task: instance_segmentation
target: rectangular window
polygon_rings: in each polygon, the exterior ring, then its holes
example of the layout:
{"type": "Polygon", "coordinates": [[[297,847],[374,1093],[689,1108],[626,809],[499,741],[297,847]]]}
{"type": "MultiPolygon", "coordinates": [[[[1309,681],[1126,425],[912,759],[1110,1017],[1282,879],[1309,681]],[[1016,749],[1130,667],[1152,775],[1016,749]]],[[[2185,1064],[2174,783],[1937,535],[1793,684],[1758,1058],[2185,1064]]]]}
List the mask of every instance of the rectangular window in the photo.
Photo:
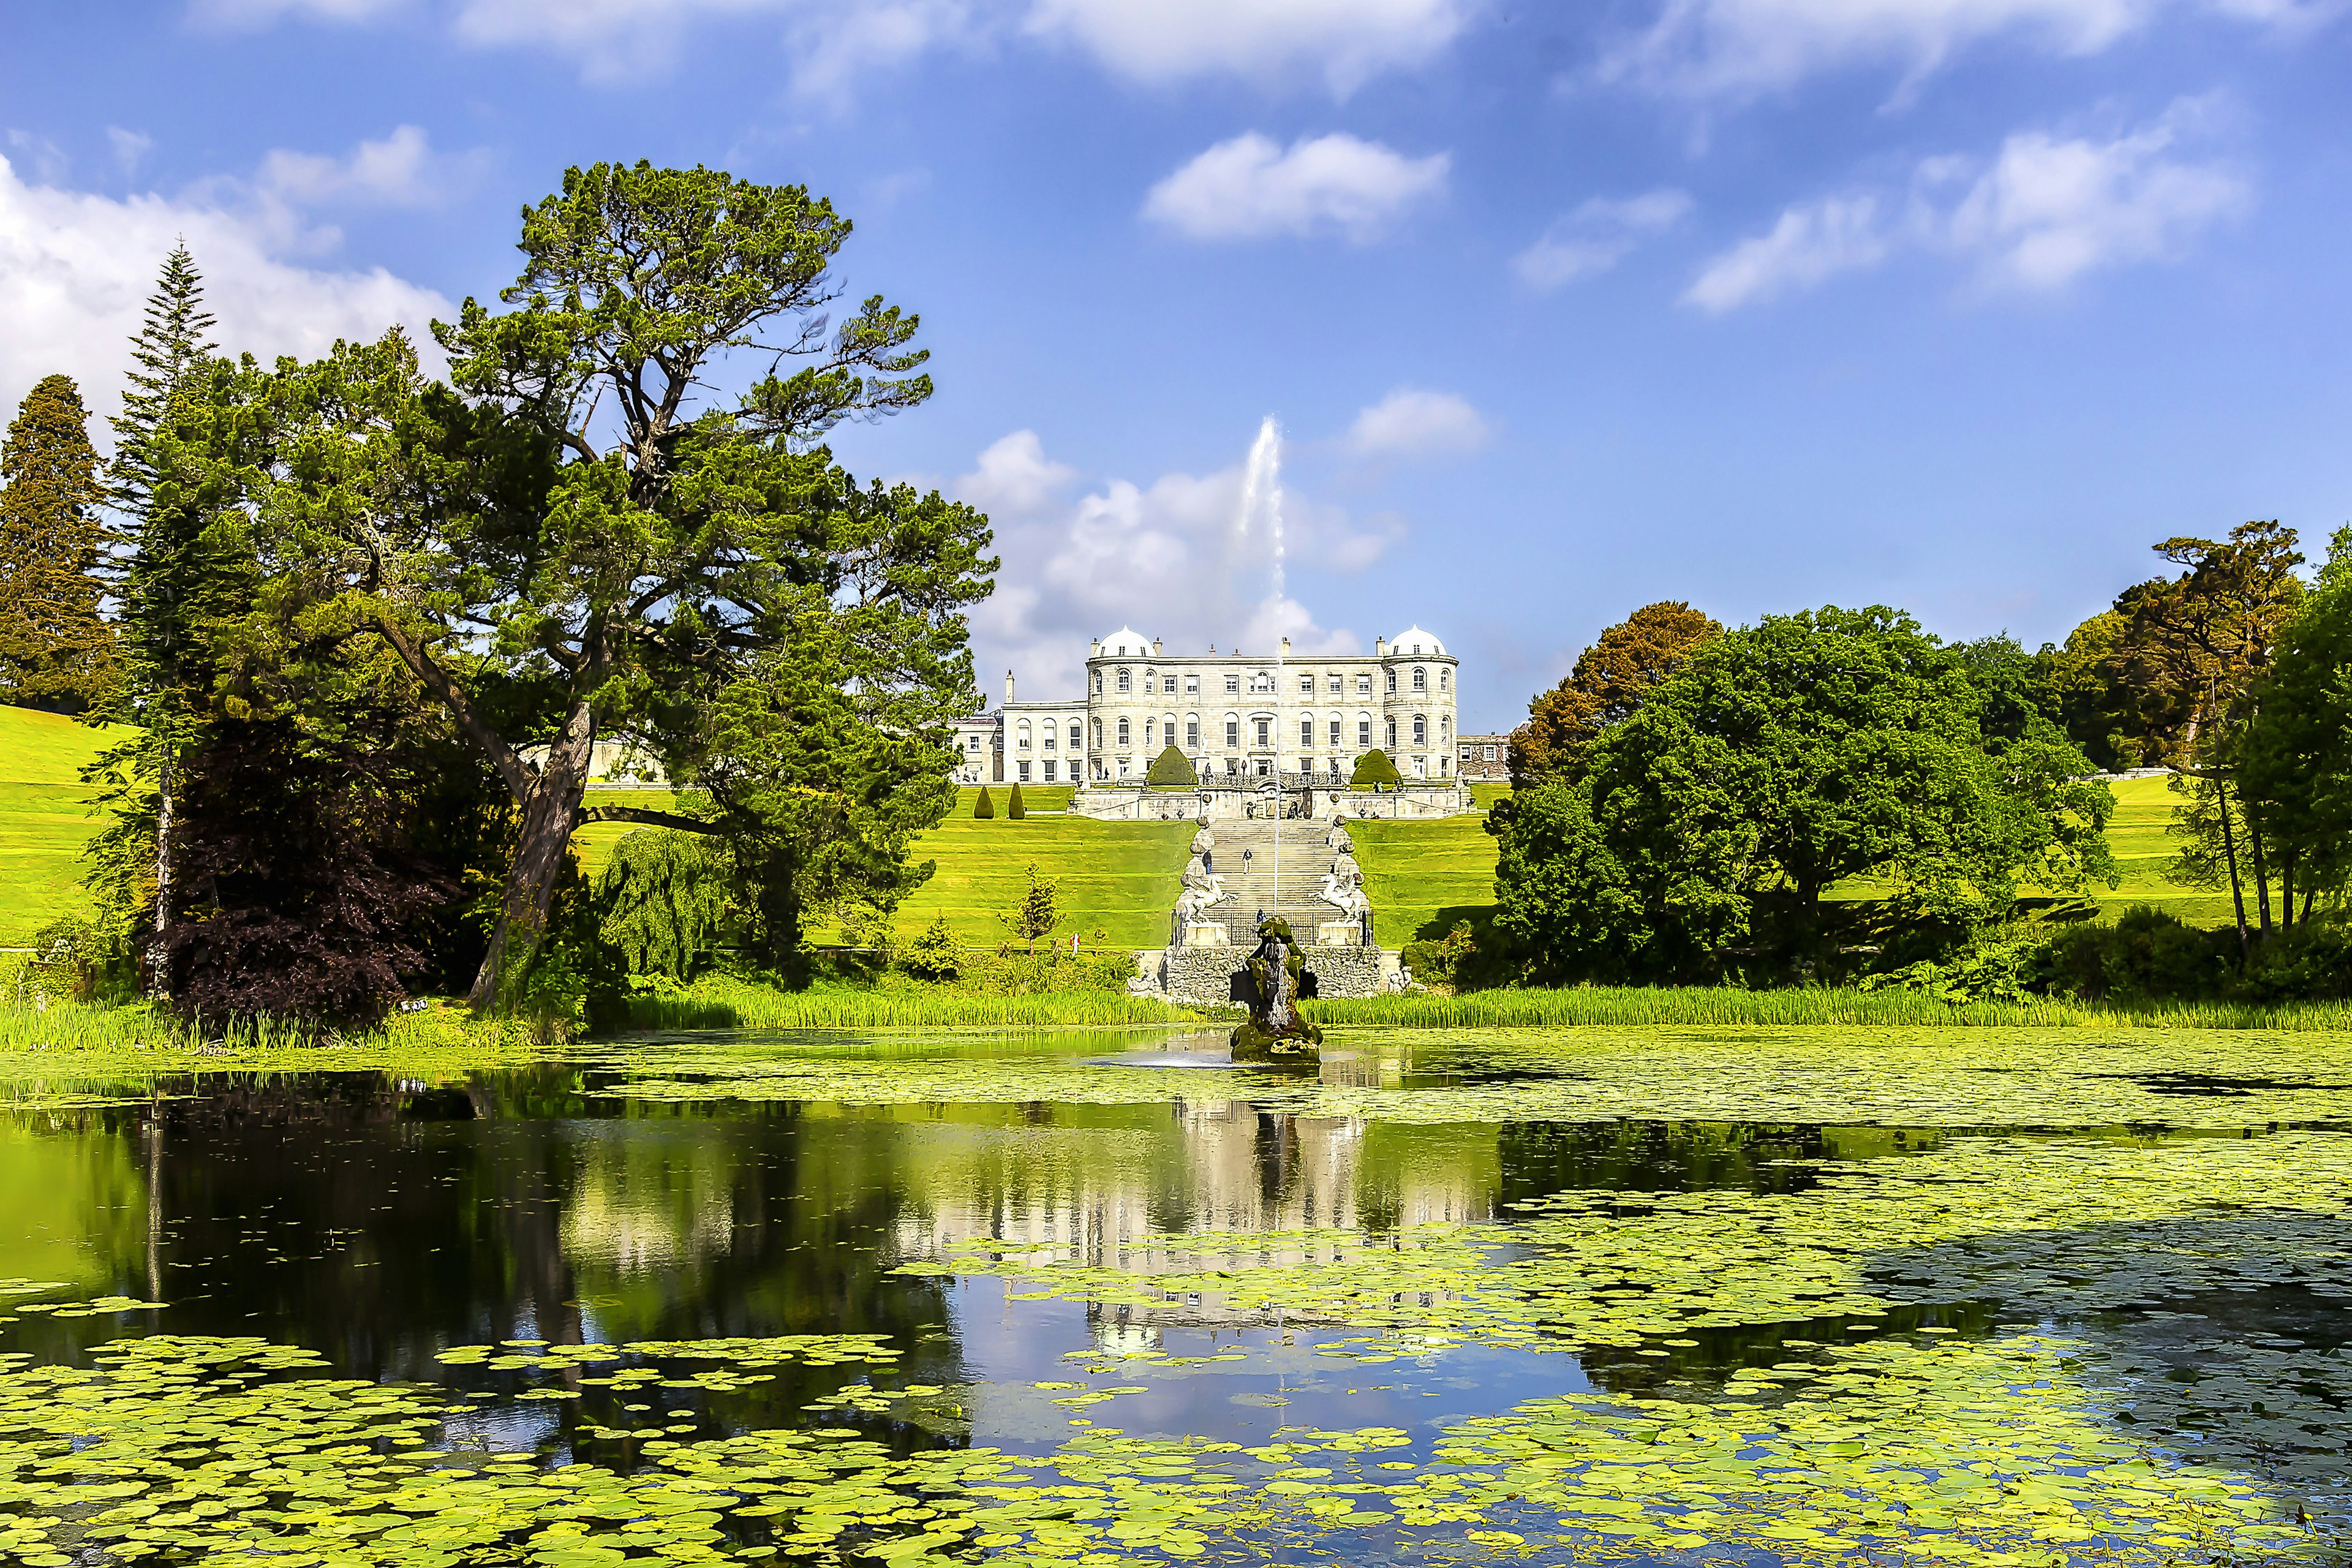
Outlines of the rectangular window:
{"type": "Polygon", "coordinates": [[[1397,672],[1391,669],[1386,672],[1386,692],[1392,694],[1396,692],[1398,689],[1397,672]]]}
{"type": "Polygon", "coordinates": [[[1145,694],[1152,694],[1157,690],[1156,678],[1153,673],[1147,672],[1143,678],[1143,685],[1142,689],[1145,694]]]}
{"type": "Polygon", "coordinates": [[[1197,720],[1188,720],[1186,725],[1186,746],[1188,750],[1197,751],[1200,744],[1200,726],[1197,720]]]}
{"type": "Polygon", "coordinates": [[[1223,760],[1225,763],[1224,772],[1228,777],[1236,775],[1238,772],[1238,762],[1236,758],[1230,756],[1223,760]]]}
{"type": "Polygon", "coordinates": [[[1498,760],[1498,748],[1494,745],[1488,745],[1484,748],[1484,754],[1485,760],[1491,763],[1498,760]]]}
{"type": "Polygon", "coordinates": [[[1118,760],[1118,775],[1123,778],[1129,775],[1129,760],[1123,757],[1118,760]]]}
{"type": "Polygon", "coordinates": [[[1357,742],[1360,747],[1370,749],[1372,743],[1372,724],[1369,717],[1359,720],[1357,742]]]}
{"type": "Polygon", "coordinates": [[[1329,721],[1328,730],[1329,744],[1336,746],[1340,745],[1342,739],[1342,721],[1336,718],[1329,721]]]}
{"type": "MultiPolygon", "coordinates": [[[[1359,695],[1368,697],[1371,694],[1372,687],[1371,679],[1369,674],[1358,674],[1357,679],[1357,691],[1359,695]]],[[[1099,689],[1099,681],[1097,681],[1097,689],[1099,689]]]]}
{"type": "Polygon", "coordinates": [[[1386,720],[1386,749],[1392,752],[1396,749],[1397,740],[1397,721],[1393,717],[1386,720]]]}
{"type": "Polygon", "coordinates": [[[1300,743],[1304,746],[1311,746],[1314,742],[1314,721],[1309,718],[1301,720],[1300,728],[1300,743]]]}
{"type": "Polygon", "coordinates": [[[1023,782],[1029,782],[1031,773],[1031,763],[1024,760],[1018,763],[1018,781],[1023,782]]]}
{"type": "Polygon", "coordinates": [[[1425,716],[1416,714],[1412,720],[1412,743],[1417,746],[1424,745],[1427,742],[1427,721],[1425,716]]]}
{"type": "Polygon", "coordinates": [[[1049,759],[1043,763],[1043,777],[1045,782],[1050,783],[1055,782],[1056,774],[1056,765],[1055,760],[1049,759]]]}
{"type": "MultiPolygon", "coordinates": [[[[1117,681],[1117,689],[1123,693],[1131,690],[1131,681],[1130,673],[1125,669],[1118,671],[1117,681]]],[[[1393,677],[1391,677],[1391,689],[1393,689],[1393,677]]]]}
{"type": "Polygon", "coordinates": [[[1080,724],[1074,721],[1067,727],[1067,743],[1069,748],[1073,750],[1080,749],[1082,745],[1082,732],[1080,724]]]}
{"type": "Polygon", "coordinates": [[[1196,675],[1188,675],[1185,679],[1184,691],[1188,695],[1197,695],[1200,690],[1200,678],[1196,675]]]}
{"type": "Polygon", "coordinates": [[[1263,719],[1255,721],[1255,745],[1261,749],[1269,744],[1271,721],[1263,719]]]}
{"type": "Polygon", "coordinates": [[[1237,748],[1239,744],[1239,724],[1237,720],[1228,720],[1225,728],[1225,743],[1229,749],[1237,748]]]}
{"type": "Polygon", "coordinates": [[[1300,676],[1300,691],[1302,695],[1312,697],[1315,691],[1315,686],[1313,675],[1310,673],[1300,676]]]}
{"type": "Polygon", "coordinates": [[[1227,673],[1224,678],[1224,690],[1228,693],[1238,693],[1240,689],[1240,678],[1238,673],[1227,673]]]}
{"type": "Polygon", "coordinates": [[[1339,696],[1343,692],[1344,677],[1338,674],[1333,674],[1328,677],[1328,695],[1339,696]]]}
{"type": "Polygon", "coordinates": [[[1046,750],[1055,750],[1057,745],[1058,727],[1055,722],[1049,721],[1043,727],[1043,747],[1046,750]]]}

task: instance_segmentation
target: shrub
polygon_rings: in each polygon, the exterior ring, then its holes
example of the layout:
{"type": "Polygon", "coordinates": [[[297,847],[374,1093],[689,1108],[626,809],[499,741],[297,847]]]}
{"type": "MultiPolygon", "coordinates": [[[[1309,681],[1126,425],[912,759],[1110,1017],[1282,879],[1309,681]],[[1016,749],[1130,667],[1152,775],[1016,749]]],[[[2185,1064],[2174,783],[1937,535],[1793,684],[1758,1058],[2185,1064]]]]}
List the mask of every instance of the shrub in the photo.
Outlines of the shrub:
{"type": "Polygon", "coordinates": [[[2330,1000],[2352,997],[2352,914],[2338,910],[2268,935],[2257,945],[2240,988],[2247,999],[2266,1003],[2330,1000]]]}
{"type": "Polygon", "coordinates": [[[2237,939],[2234,931],[2199,929],[2149,905],[2137,905],[2126,910],[2114,926],[2081,925],[2061,931],[2032,954],[2025,970],[2026,983],[2037,991],[2092,1000],[2180,1000],[2216,997],[2228,994],[2234,977],[2237,939]]]}
{"type": "Polygon", "coordinates": [[[1190,789],[1197,786],[1199,780],[1192,763],[1171,742],[1152,762],[1148,771],[1146,783],[1150,786],[1190,789]]]}
{"type": "Polygon", "coordinates": [[[1460,919],[1443,939],[1421,939],[1407,943],[1401,957],[1416,980],[1432,984],[1460,989],[1474,954],[1480,950],[1471,921],[1460,919]]]}
{"type": "Polygon", "coordinates": [[[653,828],[634,831],[619,840],[598,879],[595,895],[601,940],[615,948],[632,975],[661,974],[679,983],[690,980],[709,956],[730,909],[729,863],[721,848],[701,836],[669,829],[653,828]]]}
{"type": "Polygon", "coordinates": [[[1370,789],[1377,785],[1394,787],[1402,784],[1402,777],[1393,762],[1382,750],[1375,749],[1357,760],[1350,780],[1350,789],[1370,789]]]}
{"type": "Polygon", "coordinates": [[[901,962],[908,971],[926,980],[942,982],[957,979],[961,961],[960,947],[943,915],[940,915],[905,948],[901,962]]]}
{"type": "Polygon", "coordinates": [[[996,815],[994,805],[989,789],[984,784],[980,790],[971,814],[975,819],[993,819],[996,815]]]}
{"type": "Polygon", "coordinates": [[[1023,794],[1019,782],[1012,784],[1005,815],[1008,820],[1024,820],[1026,813],[1023,794]]]}
{"type": "Polygon", "coordinates": [[[850,904],[841,912],[840,922],[845,938],[852,947],[869,950],[880,953],[887,962],[897,946],[894,911],[870,901],[859,900],[850,904]]]}

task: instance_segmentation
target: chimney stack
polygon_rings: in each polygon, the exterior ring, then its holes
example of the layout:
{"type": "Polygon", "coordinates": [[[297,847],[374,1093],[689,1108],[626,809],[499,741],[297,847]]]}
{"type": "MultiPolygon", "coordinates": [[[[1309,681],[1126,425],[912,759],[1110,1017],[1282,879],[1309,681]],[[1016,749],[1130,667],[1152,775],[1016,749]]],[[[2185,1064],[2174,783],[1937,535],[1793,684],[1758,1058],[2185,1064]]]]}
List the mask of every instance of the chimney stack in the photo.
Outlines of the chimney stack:
{"type": "Polygon", "coordinates": [[[1160,657],[1162,648],[1161,639],[1155,637],[1151,643],[1152,653],[1155,658],[1160,657]]]}
{"type": "Polygon", "coordinates": [[[1281,652],[1286,658],[1290,651],[1290,639],[1286,636],[1281,639],[1281,652]]]}
{"type": "Polygon", "coordinates": [[[1385,657],[1387,653],[1387,643],[1384,637],[1376,637],[1375,657],[1385,657]]]}
{"type": "Polygon", "coordinates": [[[1015,699],[1015,682],[1013,671],[1008,669],[1005,679],[1004,689],[1006,704],[1012,704],[1015,699]]]}

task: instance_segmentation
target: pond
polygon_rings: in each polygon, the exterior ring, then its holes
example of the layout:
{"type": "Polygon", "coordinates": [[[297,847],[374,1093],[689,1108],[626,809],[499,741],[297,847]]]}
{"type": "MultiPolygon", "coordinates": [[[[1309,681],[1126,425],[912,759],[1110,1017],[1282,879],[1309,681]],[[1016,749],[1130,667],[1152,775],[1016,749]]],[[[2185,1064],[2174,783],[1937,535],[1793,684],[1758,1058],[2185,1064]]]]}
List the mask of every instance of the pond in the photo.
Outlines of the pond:
{"type": "Polygon", "coordinates": [[[686,1036],[604,1044],[520,1067],[136,1076],[16,1058],[0,1087],[0,1563],[2172,1563],[2343,1560],[2352,1499],[2352,1039],[2314,1035],[1660,1029],[1339,1036],[1307,1073],[1220,1066],[1215,1038],[1166,1031],[686,1036]]]}

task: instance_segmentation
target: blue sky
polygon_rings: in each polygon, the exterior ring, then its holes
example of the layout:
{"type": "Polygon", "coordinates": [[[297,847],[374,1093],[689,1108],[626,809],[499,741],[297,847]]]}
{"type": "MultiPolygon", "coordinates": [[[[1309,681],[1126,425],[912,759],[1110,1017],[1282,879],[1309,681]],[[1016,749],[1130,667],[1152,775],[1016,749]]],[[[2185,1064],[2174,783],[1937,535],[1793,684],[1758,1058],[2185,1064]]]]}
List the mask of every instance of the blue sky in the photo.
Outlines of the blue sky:
{"type": "Polygon", "coordinates": [[[1825,602],[1902,605],[1942,635],[2056,638],[2153,567],[2152,542],[2274,515],[2317,542],[2352,515],[2352,25],[2342,0],[1630,0],[1550,8],[1454,0],[220,0],[74,7],[7,0],[0,89],[0,397],[63,368],[110,406],[124,337],[171,237],[184,233],[210,279],[228,347],[299,353],[431,315],[511,279],[516,213],[577,162],[643,157],[812,185],[856,219],[842,280],[920,311],[940,393],[928,407],[836,443],[854,469],[937,483],[987,507],[1001,530],[1000,594],[974,619],[984,690],[1015,668],[1032,696],[1071,683],[1087,636],[1127,623],[1180,645],[1360,647],[1418,621],[1464,657],[1464,728],[1507,727],[1598,629],[1650,599],[1685,597],[1727,622],[1825,602]],[[1273,605],[1264,538],[1234,536],[1243,462],[1267,414],[1283,424],[1287,598],[1273,605]]]}

